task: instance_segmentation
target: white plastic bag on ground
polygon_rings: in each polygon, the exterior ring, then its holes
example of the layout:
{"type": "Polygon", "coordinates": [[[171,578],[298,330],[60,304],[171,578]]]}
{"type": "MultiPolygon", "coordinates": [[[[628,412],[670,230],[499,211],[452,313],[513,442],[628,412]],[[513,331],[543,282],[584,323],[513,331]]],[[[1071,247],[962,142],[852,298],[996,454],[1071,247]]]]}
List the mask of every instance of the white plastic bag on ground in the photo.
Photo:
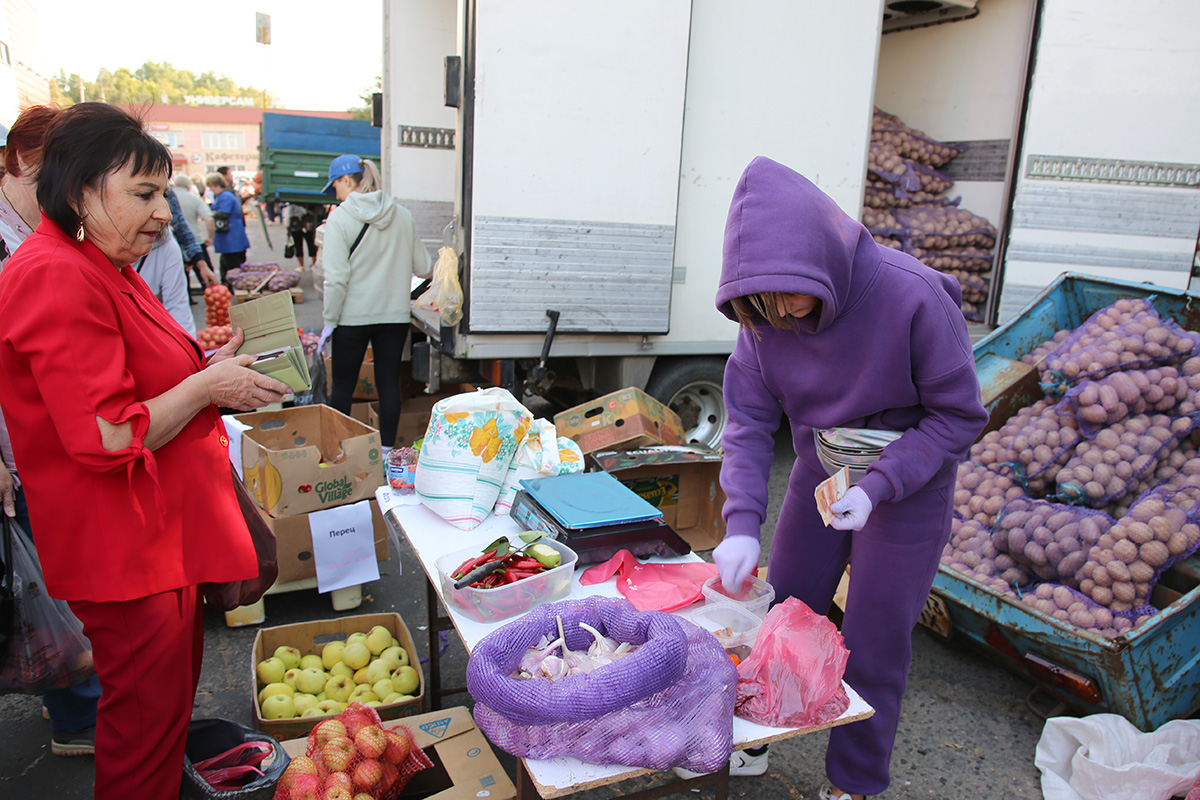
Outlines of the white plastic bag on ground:
{"type": "Polygon", "coordinates": [[[1083,718],[1059,717],[1048,719],[1035,751],[1035,764],[1042,773],[1043,800],[1166,800],[1186,793],[1200,777],[1200,721],[1174,720],[1149,733],[1143,733],[1121,716],[1112,714],[1095,714],[1083,718]]]}
{"type": "Polygon", "coordinates": [[[583,471],[583,456],[579,445],[568,437],[558,437],[555,425],[544,419],[535,419],[524,441],[519,447],[510,465],[495,506],[495,515],[500,516],[509,514],[517,491],[521,489],[520,480],[553,476],[583,471]]]}

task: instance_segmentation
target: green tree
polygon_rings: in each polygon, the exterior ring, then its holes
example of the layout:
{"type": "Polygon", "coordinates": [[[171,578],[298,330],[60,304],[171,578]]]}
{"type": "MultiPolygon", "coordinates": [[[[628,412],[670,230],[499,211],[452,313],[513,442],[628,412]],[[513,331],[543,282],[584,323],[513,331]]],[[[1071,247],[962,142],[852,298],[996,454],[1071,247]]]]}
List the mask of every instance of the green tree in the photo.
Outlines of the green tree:
{"type": "Polygon", "coordinates": [[[374,82],[371,86],[365,87],[360,93],[359,97],[363,102],[364,106],[354,107],[347,110],[352,119],[368,121],[372,119],[373,99],[373,94],[382,91],[382,80],[381,76],[376,76],[374,82]]]}
{"type": "MultiPolygon", "coordinates": [[[[119,68],[114,71],[103,67],[92,81],[73,73],[68,75],[61,69],[51,82],[52,101],[65,107],[83,100],[135,105],[162,104],[186,105],[186,96],[191,95],[251,98],[256,106],[263,101],[264,92],[252,86],[239,86],[232,78],[207,71],[198,76],[189,70],[176,68],[168,62],[147,62],[135,69],[119,68]]],[[[265,95],[267,107],[277,107],[277,101],[268,91],[265,95]]]]}

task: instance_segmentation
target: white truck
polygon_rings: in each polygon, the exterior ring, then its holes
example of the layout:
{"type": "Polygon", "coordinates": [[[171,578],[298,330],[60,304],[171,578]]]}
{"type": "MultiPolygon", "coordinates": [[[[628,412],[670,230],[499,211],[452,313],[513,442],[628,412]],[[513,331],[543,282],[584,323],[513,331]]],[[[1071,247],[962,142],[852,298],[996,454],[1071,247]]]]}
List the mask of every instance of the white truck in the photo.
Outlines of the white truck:
{"type": "Polygon", "coordinates": [[[1200,6],[1189,0],[1129,4],[1110,0],[746,0],[736,3],[713,0],[390,0],[384,4],[383,161],[390,192],[413,211],[428,243],[455,248],[465,300],[462,322],[448,327],[428,313],[414,319],[429,341],[413,349],[414,372],[431,387],[471,376],[567,404],[633,384],[678,410],[693,440],[716,443],[726,422],[720,387],[736,328],[713,308],[728,204],[740,173],[753,157],[765,154],[806,174],[853,216],[861,211],[873,105],[946,142],[967,142],[969,149],[945,167],[965,208],[988,218],[1000,231],[985,324],[1004,321],[1063,270],[1188,286],[1200,220],[1200,6]]]}

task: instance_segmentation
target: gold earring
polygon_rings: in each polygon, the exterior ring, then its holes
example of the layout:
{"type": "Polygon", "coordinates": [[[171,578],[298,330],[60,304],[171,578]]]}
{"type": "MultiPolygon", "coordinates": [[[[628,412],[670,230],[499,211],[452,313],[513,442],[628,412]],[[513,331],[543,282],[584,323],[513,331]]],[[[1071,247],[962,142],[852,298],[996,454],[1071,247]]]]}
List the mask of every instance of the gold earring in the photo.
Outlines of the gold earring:
{"type": "Polygon", "coordinates": [[[80,225],[75,236],[77,242],[82,243],[85,239],[85,234],[83,226],[81,222],[80,225]]]}

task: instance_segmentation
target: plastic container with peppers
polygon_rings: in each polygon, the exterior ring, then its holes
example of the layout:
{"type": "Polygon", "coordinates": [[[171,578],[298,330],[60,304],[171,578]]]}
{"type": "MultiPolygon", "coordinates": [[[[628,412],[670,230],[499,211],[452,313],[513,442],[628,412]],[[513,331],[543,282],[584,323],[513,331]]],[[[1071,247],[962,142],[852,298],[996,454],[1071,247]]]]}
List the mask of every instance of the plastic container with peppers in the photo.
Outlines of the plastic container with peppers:
{"type": "Polygon", "coordinates": [[[546,567],[536,558],[524,554],[529,548],[515,553],[490,546],[481,553],[479,547],[444,555],[435,562],[442,586],[443,596],[452,607],[474,620],[487,623],[524,613],[543,603],[560,599],[570,594],[573,574],[578,558],[577,554],[564,544],[550,539],[541,539],[535,546],[552,550],[558,555],[558,566],[546,567]],[[503,564],[479,580],[460,589],[455,588],[455,583],[473,570],[498,560],[503,564]]]}

